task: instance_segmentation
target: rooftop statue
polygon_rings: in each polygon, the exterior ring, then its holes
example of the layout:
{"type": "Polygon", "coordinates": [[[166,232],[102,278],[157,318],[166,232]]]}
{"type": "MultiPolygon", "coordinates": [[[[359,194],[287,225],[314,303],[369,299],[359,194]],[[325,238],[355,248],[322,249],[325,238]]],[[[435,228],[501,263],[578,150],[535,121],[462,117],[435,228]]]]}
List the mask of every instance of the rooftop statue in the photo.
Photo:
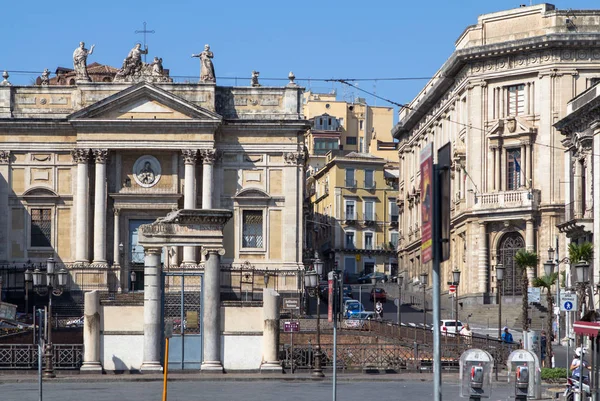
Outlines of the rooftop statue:
{"type": "Polygon", "coordinates": [[[214,56],[213,52],[210,49],[210,47],[207,43],[204,48],[204,51],[198,54],[192,54],[192,57],[196,57],[200,58],[201,65],[200,76],[200,83],[209,82],[214,83],[216,81],[213,63],[212,64],[212,59],[214,56]]]}
{"type": "Polygon", "coordinates": [[[143,81],[150,82],[172,82],[172,78],[168,77],[165,73],[162,66],[162,58],[155,57],[153,62],[149,64],[142,62],[141,56],[144,54],[148,54],[148,46],[142,49],[140,43],[137,43],[124,60],[122,67],[115,76],[114,82],[139,82],[143,81]]]}
{"type": "Polygon", "coordinates": [[[85,48],[85,43],[81,41],[79,47],[75,50],[73,54],[73,58],[74,70],[76,74],[76,81],[81,82],[90,82],[91,80],[88,74],[87,69],[87,57],[92,54],[95,46],[93,44],[89,50],[85,48]]]}

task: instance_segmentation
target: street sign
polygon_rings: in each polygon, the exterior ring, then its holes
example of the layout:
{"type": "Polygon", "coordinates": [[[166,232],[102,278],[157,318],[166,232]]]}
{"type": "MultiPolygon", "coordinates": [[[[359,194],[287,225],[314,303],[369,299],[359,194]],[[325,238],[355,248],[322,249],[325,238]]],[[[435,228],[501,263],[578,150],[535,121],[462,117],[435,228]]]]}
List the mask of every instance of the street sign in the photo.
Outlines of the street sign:
{"type": "Polygon", "coordinates": [[[298,310],[300,307],[299,299],[297,298],[284,298],[283,301],[283,309],[292,310],[298,310]]]}
{"type": "Polygon", "coordinates": [[[397,308],[399,305],[399,300],[400,299],[396,298],[394,300],[394,304],[397,308]]]}
{"type": "Polygon", "coordinates": [[[578,306],[577,303],[577,296],[576,294],[572,294],[562,293],[561,295],[560,306],[560,310],[569,312],[570,311],[576,311],[578,306]]]}
{"type": "Polygon", "coordinates": [[[454,294],[456,291],[456,285],[450,285],[449,288],[449,294],[454,294]]]}
{"type": "Polygon", "coordinates": [[[300,321],[287,321],[285,322],[284,323],[284,332],[299,332],[300,327],[299,322],[300,321]]]}

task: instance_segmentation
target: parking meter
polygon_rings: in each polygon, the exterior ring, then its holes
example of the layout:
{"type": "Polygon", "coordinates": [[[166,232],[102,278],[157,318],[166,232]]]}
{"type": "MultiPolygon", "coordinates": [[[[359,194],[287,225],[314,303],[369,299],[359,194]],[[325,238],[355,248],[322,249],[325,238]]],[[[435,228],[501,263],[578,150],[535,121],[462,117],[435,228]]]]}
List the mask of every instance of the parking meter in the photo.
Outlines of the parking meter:
{"type": "Polygon", "coordinates": [[[469,349],[462,354],[460,360],[460,396],[472,400],[478,400],[482,398],[489,398],[491,395],[491,379],[494,363],[492,356],[486,351],[479,349],[469,349]]]}
{"type": "Polygon", "coordinates": [[[535,353],[524,349],[520,349],[512,352],[509,356],[508,360],[509,378],[509,382],[514,382],[514,396],[516,400],[524,400],[528,398],[533,398],[538,399],[541,393],[541,372],[539,360],[535,353]]]}

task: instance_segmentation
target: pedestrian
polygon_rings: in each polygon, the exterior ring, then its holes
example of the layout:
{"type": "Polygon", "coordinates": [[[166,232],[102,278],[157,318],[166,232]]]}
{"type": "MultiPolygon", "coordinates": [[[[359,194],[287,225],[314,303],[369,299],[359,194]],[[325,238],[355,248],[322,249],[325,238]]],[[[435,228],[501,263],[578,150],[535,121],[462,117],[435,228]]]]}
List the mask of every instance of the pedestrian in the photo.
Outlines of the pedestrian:
{"type": "Polygon", "coordinates": [[[381,320],[383,319],[383,307],[381,302],[379,301],[377,301],[375,309],[377,316],[378,319],[381,320]]]}
{"type": "Polygon", "coordinates": [[[540,341],[541,349],[541,357],[542,367],[546,367],[545,361],[546,359],[547,343],[547,339],[546,332],[542,330],[541,335],[540,341]]]}
{"type": "Polygon", "coordinates": [[[508,343],[514,343],[512,334],[510,333],[508,327],[505,326],[503,329],[503,332],[501,336],[503,342],[508,343]]]}
{"type": "Polygon", "coordinates": [[[469,345],[472,343],[472,339],[473,333],[470,328],[469,324],[466,324],[460,331],[459,335],[463,336],[464,342],[469,345]]]}

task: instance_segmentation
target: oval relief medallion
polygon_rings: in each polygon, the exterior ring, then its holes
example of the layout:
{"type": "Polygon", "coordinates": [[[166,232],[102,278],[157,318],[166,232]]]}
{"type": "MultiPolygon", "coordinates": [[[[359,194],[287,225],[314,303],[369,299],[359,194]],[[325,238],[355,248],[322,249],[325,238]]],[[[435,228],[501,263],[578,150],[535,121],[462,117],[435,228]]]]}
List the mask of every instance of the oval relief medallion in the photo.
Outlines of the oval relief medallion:
{"type": "Polygon", "coordinates": [[[133,167],[134,178],[138,185],[143,187],[148,188],[152,187],[157,184],[160,179],[161,175],[161,167],[159,162],[154,156],[148,155],[144,155],[137,159],[133,167]]]}

